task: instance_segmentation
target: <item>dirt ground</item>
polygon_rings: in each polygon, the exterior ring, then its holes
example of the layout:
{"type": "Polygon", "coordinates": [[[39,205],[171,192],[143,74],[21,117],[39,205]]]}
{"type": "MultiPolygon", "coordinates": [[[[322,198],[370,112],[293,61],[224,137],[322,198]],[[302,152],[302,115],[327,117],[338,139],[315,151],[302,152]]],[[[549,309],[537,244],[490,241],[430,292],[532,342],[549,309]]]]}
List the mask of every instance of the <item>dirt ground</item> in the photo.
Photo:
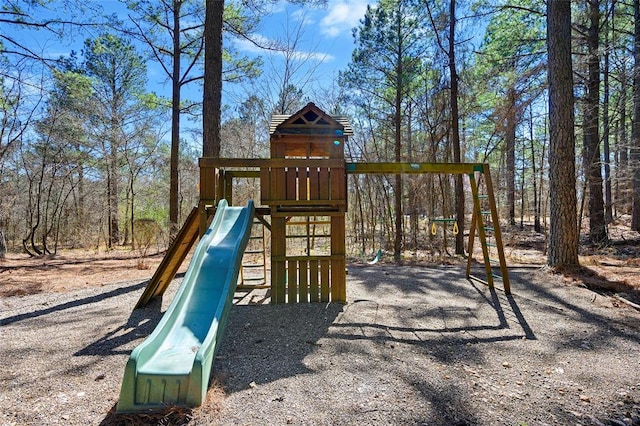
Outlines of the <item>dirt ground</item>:
{"type": "Polygon", "coordinates": [[[211,388],[206,405],[195,410],[174,410],[155,416],[117,416],[113,414],[128,353],[149,334],[165,310],[177,285],[173,283],[162,305],[130,311],[163,255],[157,253],[143,261],[125,249],[109,253],[67,252],[48,258],[31,259],[11,253],[0,265],[0,324],[2,369],[0,381],[0,425],[228,424],[373,425],[399,424],[456,425],[640,425],[640,373],[637,356],[640,343],[640,238],[622,228],[608,247],[582,249],[581,268],[558,275],[544,266],[544,238],[529,232],[505,232],[513,297],[465,278],[463,265],[451,260],[447,266],[424,265],[408,253],[403,267],[384,262],[372,265],[352,260],[349,266],[347,305],[246,305],[238,294],[214,368],[217,385],[211,388]]]}
{"type": "MultiPolygon", "coordinates": [[[[9,253],[4,261],[0,261],[0,297],[18,296],[43,292],[61,292],[125,281],[149,279],[163,258],[163,252],[157,252],[141,258],[137,252],[124,248],[115,250],[98,253],[84,250],[64,251],[57,255],[32,258],[24,254],[9,253]]],[[[563,281],[577,285],[584,285],[590,288],[618,293],[636,303],[640,304],[640,235],[629,230],[625,220],[610,227],[611,242],[605,247],[582,246],[580,256],[581,269],[563,272],[563,281]]],[[[508,266],[535,266],[544,267],[546,261],[544,235],[537,234],[528,226],[524,231],[517,228],[504,230],[505,253],[508,266]]],[[[461,262],[452,258],[433,259],[416,253],[405,253],[405,264],[448,264],[461,262]]],[[[186,258],[181,271],[185,271],[190,258],[186,258]]],[[[480,253],[476,253],[475,258],[481,258],[480,253]]]]}

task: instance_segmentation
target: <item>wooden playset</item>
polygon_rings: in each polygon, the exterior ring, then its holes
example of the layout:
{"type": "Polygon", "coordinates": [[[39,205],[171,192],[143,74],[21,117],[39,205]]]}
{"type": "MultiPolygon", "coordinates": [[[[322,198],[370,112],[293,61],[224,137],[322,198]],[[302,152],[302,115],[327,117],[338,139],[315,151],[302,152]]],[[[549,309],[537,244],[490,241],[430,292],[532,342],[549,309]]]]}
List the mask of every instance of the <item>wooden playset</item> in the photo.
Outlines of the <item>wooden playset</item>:
{"type": "MultiPolygon", "coordinates": [[[[493,261],[499,266],[505,293],[510,294],[509,278],[504,255],[495,199],[488,165],[477,163],[377,163],[345,162],[344,145],[353,133],[346,117],[332,117],[310,102],[298,112],[290,116],[274,116],[270,128],[271,159],[232,159],[200,158],[200,201],[188,218],[147,287],[136,307],[143,306],[151,299],[164,293],[198,235],[202,235],[218,202],[224,199],[232,206],[234,179],[251,178],[260,179],[260,201],[256,200],[255,214],[260,223],[270,229],[271,241],[271,258],[270,295],[272,303],[346,302],[346,273],[345,214],[347,210],[347,175],[361,173],[394,174],[427,173],[468,175],[474,205],[468,240],[468,259],[466,273],[470,278],[474,241],[477,235],[481,244],[487,285],[494,287],[493,261]],[[495,261],[490,256],[491,246],[497,254],[495,261]],[[324,232],[318,238],[316,228],[323,228],[324,232]],[[317,244],[315,239],[322,239],[325,243],[317,244]]],[[[439,221],[446,219],[433,219],[433,226],[439,221]]],[[[458,229],[457,223],[453,223],[453,229],[458,229]]]]}

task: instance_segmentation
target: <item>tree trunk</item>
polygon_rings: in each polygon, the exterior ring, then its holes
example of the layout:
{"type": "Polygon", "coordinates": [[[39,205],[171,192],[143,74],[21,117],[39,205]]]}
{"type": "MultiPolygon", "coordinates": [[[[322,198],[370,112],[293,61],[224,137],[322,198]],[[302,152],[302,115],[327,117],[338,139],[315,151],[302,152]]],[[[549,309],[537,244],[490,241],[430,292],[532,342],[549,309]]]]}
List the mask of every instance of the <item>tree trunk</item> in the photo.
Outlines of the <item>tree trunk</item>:
{"type": "Polygon", "coordinates": [[[170,162],[169,226],[170,240],[173,240],[178,231],[179,209],[179,175],[178,177],[179,163],[180,127],[180,113],[181,91],[180,72],[182,51],[180,44],[181,40],[180,19],[181,0],[173,0],[173,53],[172,58],[173,62],[172,77],[172,118],[171,139],[170,162]]]}
{"type": "Polygon", "coordinates": [[[7,247],[4,233],[4,229],[6,225],[6,221],[4,217],[3,211],[1,205],[0,207],[0,261],[5,260],[6,256],[7,247]]]}
{"type": "MultiPolygon", "coordinates": [[[[398,22],[396,26],[398,44],[397,48],[395,84],[394,123],[395,128],[394,131],[394,160],[398,162],[402,161],[402,115],[403,85],[404,70],[403,66],[404,54],[404,47],[402,44],[401,24],[398,22]]],[[[403,216],[403,207],[402,203],[403,195],[403,183],[401,174],[395,174],[394,197],[395,223],[394,254],[394,259],[398,264],[401,260],[401,255],[404,231],[403,216]]],[[[401,13],[397,11],[396,16],[399,21],[401,19],[401,13]]]]}
{"type": "MultiPolygon", "coordinates": [[[[119,215],[119,191],[118,158],[116,138],[114,134],[114,140],[111,141],[110,160],[110,167],[109,167],[111,175],[110,184],[110,195],[109,193],[110,201],[110,233],[109,238],[110,242],[109,246],[110,248],[120,242],[119,215]]],[[[115,126],[112,132],[115,133],[115,126]]]]}
{"type": "Polygon", "coordinates": [[[222,70],[222,29],[224,5],[224,0],[206,0],[205,29],[205,69],[203,103],[203,156],[219,158],[221,146],[220,138],[221,114],[222,70]]]}
{"type": "Polygon", "coordinates": [[[548,60],[550,143],[549,163],[550,199],[550,216],[551,224],[549,237],[548,264],[552,267],[561,268],[578,264],[578,235],[576,211],[577,201],[575,186],[575,151],[573,79],[571,57],[571,3],[564,0],[547,0],[547,38],[548,60]]]}
{"type": "Polygon", "coordinates": [[[515,225],[515,166],[516,124],[516,98],[515,89],[512,85],[507,92],[507,100],[505,134],[506,164],[506,176],[507,196],[509,212],[509,221],[510,225],[515,225]]]}
{"type": "Polygon", "coordinates": [[[606,243],[608,239],[606,228],[603,192],[602,166],[600,153],[599,126],[599,104],[600,68],[598,47],[599,41],[600,4],[599,0],[589,0],[589,10],[590,24],[587,37],[588,53],[587,59],[588,71],[586,85],[586,95],[584,111],[583,153],[584,171],[589,190],[588,208],[589,212],[589,241],[597,244],[606,243]]]}
{"type": "MultiPolygon", "coordinates": [[[[610,123],[609,112],[610,94],[609,75],[610,69],[609,38],[609,17],[606,17],[605,38],[603,81],[603,114],[602,118],[603,124],[603,142],[605,193],[605,219],[607,224],[613,222],[613,208],[611,174],[611,169],[610,164],[611,160],[610,145],[610,123]]],[[[612,9],[615,7],[612,4],[612,9]]]]}
{"type": "Polygon", "coordinates": [[[640,0],[633,0],[635,26],[634,27],[634,58],[633,101],[633,120],[630,162],[632,166],[633,178],[633,193],[631,229],[640,233],[640,0]]]}
{"type": "Polygon", "coordinates": [[[629,160],[628,152],[627,115],[628,86],[626,66],[620,77],[620,109],[619,111],[620,117],[618,121],[618,138],[616,146],[617,157],[618,159],[616,170],[617,191],[616,192],[616,202],[617,210],[625,214],[630,213],[630,198],[628,190],[629,186],[628,178],[629,160]]]}
{"type": "MultiPolygon", "coordinates": [[[[458,90],[458,76],[456,68],[455,49],[456,0],[450,0],[449,48],[448,53],[449,66],[451,85],[450,98],[452,127],[451,125],[454,162],[460,163],[462,158],[461,153],[459,126],[458,90]]],[[[464,254],[465,205],[465,199],[462,175],[455,175],[456,221],[458,225],[459,231],[455,238],[456,242],[455,253],[460,255],[464,254]]]]}
{"type": "MultiPolygon", "coordinates": [[[[404,230],[403,223],[403,210],[402,201],[403,195],[402,174],[395,174],[394,197],[395,225],[394,252],[394,259],[397,263],[401,261],[401,254],[404,230]]],[[[395,132],[394,159],[397,163],[401,161],[401,148],[402,144],[401,123],[401,93],[399,88],[396,89],[395,122],[395,132]]],[[[398,79],[400,79],[401,73],[398,73],[398,79]]]]}

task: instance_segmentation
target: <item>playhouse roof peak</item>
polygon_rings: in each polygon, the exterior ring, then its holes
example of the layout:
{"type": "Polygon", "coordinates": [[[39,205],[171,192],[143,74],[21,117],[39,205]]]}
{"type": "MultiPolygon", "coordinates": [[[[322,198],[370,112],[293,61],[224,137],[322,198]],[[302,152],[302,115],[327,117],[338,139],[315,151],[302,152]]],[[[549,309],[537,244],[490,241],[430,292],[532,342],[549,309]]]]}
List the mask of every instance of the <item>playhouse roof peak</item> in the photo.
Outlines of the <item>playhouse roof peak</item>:
{"type": "Polygon", "coordinates": [[[353,132],[346,116],[331,116],[318,107],[313,102],[309,102],[308,104],[294,114],[288,115],[273,115],[270,127],[270,135],[287,134],[334,134],[337,130],[346,136],[352,135],[353,132]]]}

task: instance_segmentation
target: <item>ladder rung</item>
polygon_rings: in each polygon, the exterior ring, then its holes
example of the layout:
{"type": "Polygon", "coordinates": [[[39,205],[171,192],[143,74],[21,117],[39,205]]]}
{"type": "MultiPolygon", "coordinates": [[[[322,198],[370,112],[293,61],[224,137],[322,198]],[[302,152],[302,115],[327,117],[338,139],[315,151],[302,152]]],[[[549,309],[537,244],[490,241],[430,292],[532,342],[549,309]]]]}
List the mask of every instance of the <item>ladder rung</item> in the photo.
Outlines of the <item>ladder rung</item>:
{"type": "Polygon", "coordinates": [[[262,250],[245,250],[244,254],[262,254],[265,252],[262,250]]]}
{"type": "Polygon", "coordinates": [[[484,227],[483,229],[486,231],[493,232],[496,230],[492,227],[484,227]]]}
{"type": "Polygon", "coordinates": [[[491,211],[481,211],[481,214],[484,215],[491,215],[491,211]]]}
{"type": "Polygon", "coordinates": [[[259,239],[263,239],[263,236],[250,236],[249,239],[255,240],[259,239]]]}
{"type": "Polygon", "coordinates": [[[488,243],[487,241],[486,245],[489,247],[495,247],[493,248],[497,247],[497,244],[493,243],[488,243]]]}
{"type": "Polygon", "coordinates": [[[479,194],[478,197],[478,199],[488,199],[488,195],[484,194],[479,194]]]}
{"type": "Polygon", "coordinates": [[[243,280],[244,282],[253,281],[265,281],[265,277],[245,277],[243,280]]]}
{"type": "Polygon", "coordinates": [[[245,268],[254,268],[263,267],[266,265],[262,264],[243,264],[242,267],[245,268]]]}

